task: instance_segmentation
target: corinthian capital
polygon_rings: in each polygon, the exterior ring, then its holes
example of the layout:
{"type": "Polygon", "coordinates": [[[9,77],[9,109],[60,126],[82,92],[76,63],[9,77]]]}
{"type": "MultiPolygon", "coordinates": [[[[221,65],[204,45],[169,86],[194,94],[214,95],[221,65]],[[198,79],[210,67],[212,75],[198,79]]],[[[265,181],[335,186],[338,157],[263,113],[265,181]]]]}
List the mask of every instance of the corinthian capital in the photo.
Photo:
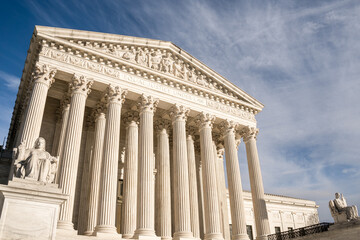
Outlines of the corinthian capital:
{"type": "Polygon", "coordinates": [[[199,125],[199,129],[201,130],[203,128],[212,128],[214,122],[216,118],[215,116],[208,113],[206,113],[202,112],[202,113],[198,115],[197,114],[196,121],[199,125]]]}
{"type": "Polygon", "coordinates": [[[238,125],[238,123],[236,123],[230,120],[225,120],[220,123],[220,129],[223,136],[225,136],[229,134],[235,134],[235,130],[238,125]]]}
{"type": "Polygon", "coordinates": [[[143,93],[140,97],[140,101],[139,105],[140,107],[140,112],[147,111],[155,112],[157,106],[159,101],[158,99],[154,99],[151,95],[147,96],[144,94],[143,93]]]}
{"type": "Polygon", "coordinates": [[[241,132],[241,136],[242,136],[245,143],[252,139],[255,139],[255,141],[259,131],[259,129],[254,127],[252,127],[246,126],[248,127],[244,127],[241,132]]]}
{"type": "Polygon", "coordinates": [[[190,109],[185,107],[186,106],[175,104],[170,110],[170,115],[172,119],[172,121],[178,120],[182,120],[186,121],[188,115],[190,111],[190,109]]]}
{"type": "Polygon", "coordinates": [[[93,83],[93,80],[91,80],[84,76],[83,75],[79,76],[75,74],[74,74],[72,78],[72,81],[69,86],[72,94],[77,93],[83,94],[87,96],[91,91],[91,87],[93,83]]]}
{"type": "Polygon", "coordinates": [[[122,119],[123,123],[127,125],[128,124],[134,121],[135,122],[138,124],[139,122],[139,113],[138,111],[130,110],[126,112],[127,113],[122,114],[122,119]]]}
{"type": "Polygon", "coordinates": [[[98,102],[92,112],[92,114],[95,120],[96,122],[96,120],[100,115],[105,114],[107,109],[106,108],[106,103],[102,101],[101,101],[99,102],[98,102]]]}
{"type": "Polygon", "coordinates": [[[159,134],[164,128],[169,135],[171,128],[171,121],[166,119],[159,119],[157,120],[156,120],[154,124],[155,128],[155,129],[159,134]]]}
{"type": "Polygon", "coordinates": [[[54,78],[57,71],[56,69],[46,64],[40,65],[41,64],[37,64],[35,67],[35,70],[32,76],[32,78],[33,82],[37,83],[41,83],[46,85],[48,87],[52,86],[51,85],[55,80],[54,78]]]}
{"type": "Polygon", "coordinates": [[[128,91],[123,89],[119,86],[114,86],[110,84],[109,83],[107,90],[106,97],[109,103],[116,103],[123,104],[128,91]]]}

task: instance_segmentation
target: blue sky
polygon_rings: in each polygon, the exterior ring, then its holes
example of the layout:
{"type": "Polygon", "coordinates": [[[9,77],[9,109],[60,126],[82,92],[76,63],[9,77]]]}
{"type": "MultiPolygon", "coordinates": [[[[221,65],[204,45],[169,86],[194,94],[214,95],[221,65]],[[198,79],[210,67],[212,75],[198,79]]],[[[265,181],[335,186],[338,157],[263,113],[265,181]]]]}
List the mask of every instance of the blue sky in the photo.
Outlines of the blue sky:
{"type": "MultiPolygon", "coordinates": [[[[0,39],[0,139],[6,136],[21,74],[34,25],[41,25],[104,32],[171,41],[191,54],[265,104],[264,111],[257,115],[259,129],[258,146],[263,175],[265,192],[315,200],[319,205],[320,221],[332,221],[327,202],[333,198],[335,192],[342,192],[350,204],[360,205],[360,142],[360,5],[359,1],[227,1],[199,1],[195,0],[175,1],[156,0],[152,1],[99,1],[2,1],[0,12],[0,28],[2,35],[0,39]]],[[[250,189],[247,170],[245,150],[242,145],[239,155],[244,189],[250,189]]]]}

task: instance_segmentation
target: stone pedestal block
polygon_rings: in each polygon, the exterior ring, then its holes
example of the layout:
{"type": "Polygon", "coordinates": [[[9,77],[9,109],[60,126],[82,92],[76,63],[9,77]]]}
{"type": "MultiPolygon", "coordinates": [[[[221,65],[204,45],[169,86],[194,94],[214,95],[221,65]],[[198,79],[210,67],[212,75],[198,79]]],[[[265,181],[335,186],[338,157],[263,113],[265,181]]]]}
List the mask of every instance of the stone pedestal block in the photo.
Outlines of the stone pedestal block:
{"type": "Polygon", "coordinates": [[[64,201],[68,199],[68,195],[63,194],[56,184],[45,184],[32,180],[15,178],[6,185],[0,185],[0,190],[1,194],[0,199],[1,214],[0,221],[0,239],[24,239],[22,240],[32,239],[43,240],[48,239],[54,240],[55,238],[59,211],[59,207],[64,201]]]}

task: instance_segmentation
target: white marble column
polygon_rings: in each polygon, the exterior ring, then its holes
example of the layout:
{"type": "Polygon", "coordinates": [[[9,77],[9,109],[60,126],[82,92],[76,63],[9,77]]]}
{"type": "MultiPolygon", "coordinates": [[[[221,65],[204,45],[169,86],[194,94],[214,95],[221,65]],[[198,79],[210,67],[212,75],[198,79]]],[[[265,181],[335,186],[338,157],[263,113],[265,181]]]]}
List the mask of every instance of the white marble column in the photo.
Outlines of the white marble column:
{"type": "Polygon", "coordinates": [[[49,89],[51,85],[55,80],[54,77],[56,73],[56,69],[50,68],[50,66],[45,64],[41,66],[39,65],[34,66],[36,69],[32,79],[33,83],[33,87],[29,103],[27,109],[24,124],[21,135],[20,142],[25,142],[25,148],[33,148],[35,141],[39,136],[45,107],[47,95],[49,89]]]}
{"type": "MultiPolygon", "coordinates": [[[[220,217],[222,225],[222,231],[224,239],[229,240],[231,239],[230,233],[229,222],[228,210],[227,199],[227,191],[225,181],[225,174],[223,157],[224,149],[222,144],[216,144],[214,140],[214,151],[216,166],[217,175],[219,204],[220,212],[220,217]]],[[[218,142],[220,137],[218,134],[216,137],[216,141],[218,142]]]]}
{"type": "Polygon", "coordinates": [[[219,215],[219,210],[217,188],[216,178],[215,159],[213,155],[212,130],[212,125],[215,119],[215,116],[208,114],[203,113],[198,115],[198,119],[200,134],[201,159],[202,163],[203,192],[204,202],[205,221],[206,225],[205,239],[223,239],[221,232],[220,220],[219,215]]]}
{"type": "Polygon", "coordinates": [[[174,172],[174,179],[175,187],[174,191],[175,219],[175,228],[174,239],[187,238],[193,238],[193,235],[191,231],[190,202],[189,193],[189,185],[187,152],[186,131],[186,122],[187,116],[190,110],[180,105],[176,105],[172,107],[170,114],[172,118],[173,132],[173,154],[175,171],[174,172]]]}
{"type": "Polygon", "coordinates": [[[246,225],[246,217],[243,198],[243,192],[240,173],[239,163],[238,159],[237,146],[235,136],[235,130],[236,124],[231,121],[224,121],[221,125],[221,132],[223,133],[225,149],[226,167],[227,171],[229,195],[230,205],[232,224],[232,240],[248,240],[246,225]]]}
{"type": "Polygon", "coordinates": [[[86,220],[86,224],[84,234],[87,235],[92,235],[96,226],[97,221],[99,192],[101,173],[104,140],[106,121],[105,113],[106,109],[104,103],[98,103],[94,111],[95,124],[94,139],[93,160],[92,158],[90,169],[90,177],[89,202],[87,208],[88,215],[86,220]]]}
{"type": "Polygon", "coordinates": [[[265,200],[263,184],[261,171],[257,148],[256,143],[256,137],[258,133],[258,129],[251,127],[246,127],[243,131],[243,137],[246,147],[247,158],[248,164],[252,197],[255,219],[256,229],[257,235],[256,240],[267,240],[267,236],[270,232],[269,222],[265,200]]]}
{"type": "Polygon", "coordinates": [[[63,98],[61,102],[62,116],[62,120],[61,124],[62,124],[60,133],[59,137],[59,141],[57,147],[56,153],[55,156],[59,156],[58,169],[59,169],[56,175],[55,182],[55,183],[59,183],[60,176],[61,172],[62,164],[62,156],[64,143],[69,115],[70,105],[70,95],[67,93],[65,93],[63,98]]]}
{"type": "Polygon", "coordinates": [[[108,106],[107,113],[106,126],[104,140],[104,145],[100,187],[99,206],[99,210],[95,232],[97,236],[110,234],[113,235],[117,235],[117,232],[115,224],[116,214],[117,187],[118,179],[119,144],[120,138],[121,110],[127,91],[122,89],[118,86],[109,85],[107,91],[108,106]]]}
{"type": "Polygon", "coordinates": [[[59,186],[64,194],[68,194],[70,198],[61,205],[59,215],[58,228],[61,229],[73,230],[73,226],[72,219],[74,203],[75,192],[77,172],[79,160],[80,147],[84,116],[86,99],[91,90],[90,91],[93,81],[89,80],[84,76],[80,76],[74,75],[70,84],[71,94],[71,98],[69,114],[65,137],[64,142],[62,158],[62,164],[59,182],[59,186]]]}
{"type": "Polygon", "coordinates": [[[172,231],[171,226],[172,222],[171,215],[171,186],[170,171],[171,173],[170,164],[169,133],[171,124],[170,121],[165,120],[161,120],[157,122],[156,130],[157,128],[157,153],[156,166],[157,170],[156,181],[156,228],[155,228],[157,236],[160,236],[162,240],[167,240],[172,239],[172,231]]]}
{"type": "Polygon", "coordinates": [[[123,118],[123,121],[126,126],[126,147],[124,172],[123,187],[123,203],[122,212],[123,210],[121,226],[122,230],[122,237],[126,239],[131,238],[134,234],[136,228],[137,200],[137,191],[138,169],[138,128],[139,116],[138,112],[132,111],[128,111],[123,118]]]}
{"type": "Polygon", "coordinates": [[[62,122],[62,110],[60,106],[56,111],[56,121],[55,130],[53,138],[51,153],[52,156],[56,156],[58,144],[59,142],[59,138],[61,130],[62,122]]]}
{"type": "Polygon", "coordinates": [[[189,196],[190,200],[191,228],[193,234],[195,238],[199,239],[200,237],[199,213],[198,190],[197,184],[198,184],[197,178],[196,167],[195,153],[194,142],[194,131],[193,129],[189,129],[189,133],[187,136],[187,152],[188,162],[189,184],[189,196]]]}
{"type": "Polygon", "coordinates": [[[135,232],[134,238],[140,238],[143,236],[155,238],[154,219],[154,186],[153,182],[154,178],[154,166],[155,168],[153,150],[153,117],[158,101],[151,96],[146,96],[143,94],[140,98],[140,116],[139,139],[139,159],[138,180],[137,219],[137,228],[135,232]]]}
{"type": "MultiPolygon", "coordinates": [[[[78,207],[79,211],[77,219],[77,229],[79,234],[83,235],[86,229],[88,214],[88,210],[90,190],[90,171],[93,154],[94,142],[95,138],[94,125],[94,115],[91,114],[87,119],[86,125],[86,136],[85,151],[82,170],[80,198],[78,203],[78,207]]],[[[76,201],[75,204],[76,206],[76,201]]]]}

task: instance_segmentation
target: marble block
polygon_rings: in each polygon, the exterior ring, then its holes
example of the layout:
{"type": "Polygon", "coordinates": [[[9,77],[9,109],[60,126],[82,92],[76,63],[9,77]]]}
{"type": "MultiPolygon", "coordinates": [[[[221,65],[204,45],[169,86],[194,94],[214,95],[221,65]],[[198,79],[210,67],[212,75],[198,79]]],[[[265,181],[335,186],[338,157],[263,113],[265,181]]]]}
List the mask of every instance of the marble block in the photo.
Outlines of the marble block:
{"type": "Polygon", "coordinates": [[[61,193],[61,189],[58,188],[57,184],[48,184],[26,179],[13,178],[7,185],[0,185],[0,209],[1,213],[0,218],[0,239],[12,240],[19,239],[25,240],[32,239],[42,240],[48,239],[55,240],[56,229],[60,204],[67,200],[68,196],[61,193]]]}

